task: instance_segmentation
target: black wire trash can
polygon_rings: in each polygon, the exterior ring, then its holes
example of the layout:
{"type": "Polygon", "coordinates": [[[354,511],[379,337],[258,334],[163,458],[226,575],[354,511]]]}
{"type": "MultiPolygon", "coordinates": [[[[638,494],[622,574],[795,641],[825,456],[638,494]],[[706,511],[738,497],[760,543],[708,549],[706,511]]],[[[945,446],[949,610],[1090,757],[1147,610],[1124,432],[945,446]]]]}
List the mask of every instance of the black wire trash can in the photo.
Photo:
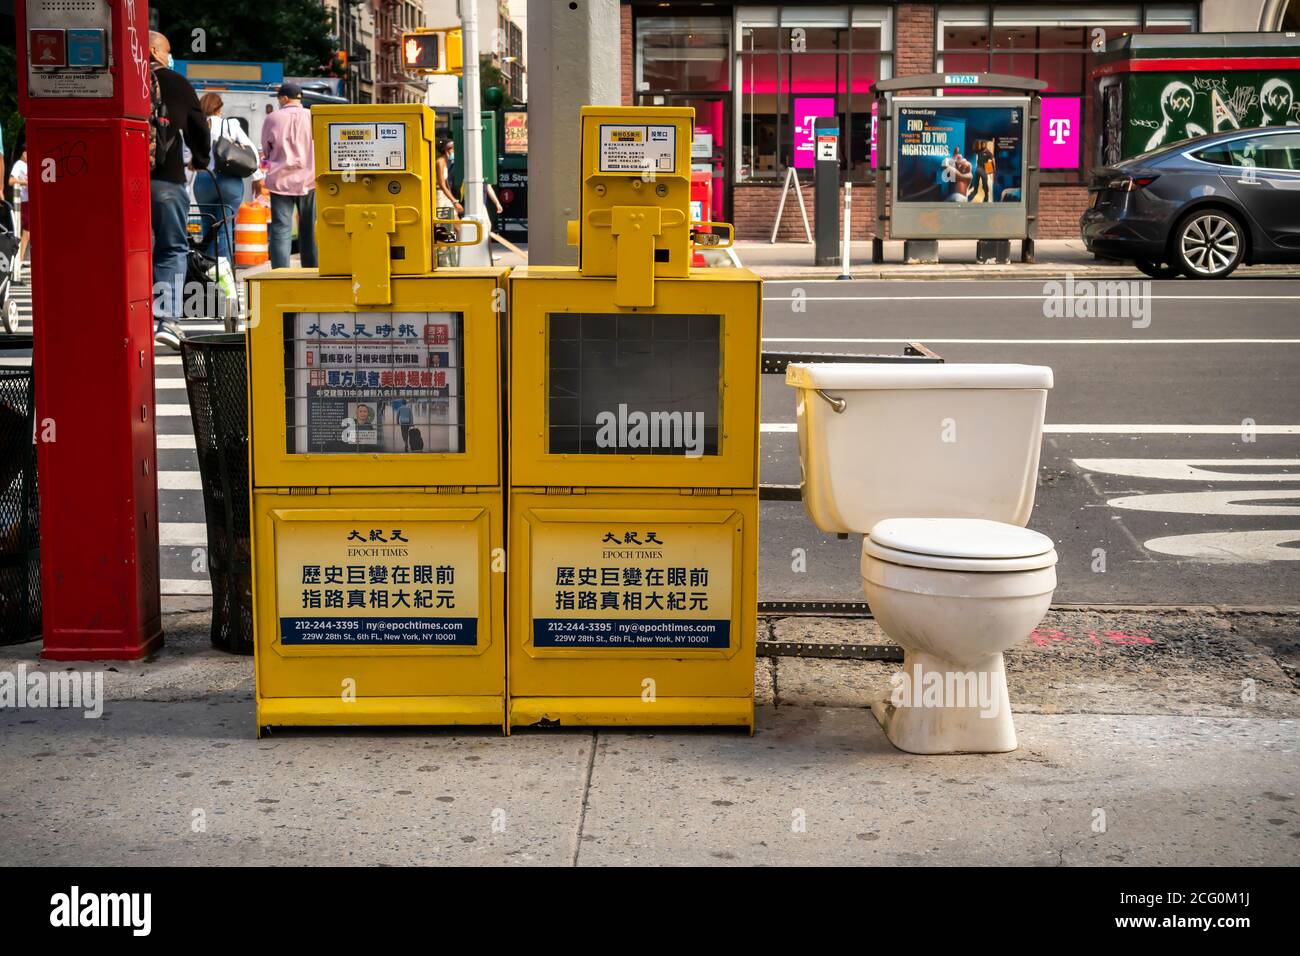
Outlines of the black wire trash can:
{"type": "Polygon", "coordinates": [[[33,641],[41,636],[41,593],[39,547],[39,509],[36,447],[34,443],[35,398],[34,369],[29,365],[5,364],[6,352],[29,351],[33,348],[33,336],[29,335],[0,335],[0,646],[33,641]]]}
{"type": "Polygon", "coordinates": [[[182,342],[182,361],[195,436],[205,508],[207,535],[207,565],[212,588],[211,644],[217,649],[240,654],[253,653],[248,454],[246,345],[243,334],[222,333],[189,337],[182,342]]]}

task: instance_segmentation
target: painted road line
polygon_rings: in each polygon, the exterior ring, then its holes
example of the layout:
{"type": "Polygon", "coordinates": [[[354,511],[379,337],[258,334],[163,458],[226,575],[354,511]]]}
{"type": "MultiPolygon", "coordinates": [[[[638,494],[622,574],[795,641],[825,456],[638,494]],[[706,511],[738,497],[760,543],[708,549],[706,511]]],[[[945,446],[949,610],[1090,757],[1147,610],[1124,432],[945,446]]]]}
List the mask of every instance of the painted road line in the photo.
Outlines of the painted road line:
{"type": "Polygon", "coordinates": [[[929,345],[957,344],[962,345],[1283,345],[1300,344],[1300,338],[1181,338],[1177,339],[1127,338],[1066,338],[1062,339],[1022,338],[958,338],[934,337],[919,333],[906,338],[791,337],[763,338],[763,344],[841,344],[854,345],[923,343],[929,345]]]}
{"type": "MultiPolygon", "coordinates": [[[[28,356],[6,356],[0,353],[0,367],[6,365],[28,367],[32,366],[32,358],[28,356]]],[[[155,367],[161,366],[180,365],[181,361],[180,356],[156,356],[154,361],[155,367]]],[[[170,380],[183,383],[184,378],[175,378],[170,380]]]]}
{"type": "Polygon", "coordinates": [[[199,521],[193,522],[159,522],[159,546],[200,547],[207,547],[207,535],[205,522],[199,521]]]}
{"type": "MultiPolygon", "coordinates": [[[[1041,292],[1037,294],[1018,295],[919,295],[813,296],[809,295],[764,297],[764,301],[776,302],[787,301],[816,302],[860,302],[883,301],[911,302],[922,301],[981,301],[1038,300],[1066,298],[1087,298],[1098,290],[1081,291],[1069,295],[1063,289],[1056,292],[1041,292]]],[[[1147,294],[1139,290],[1113,296],[1117,298],[1137,298],[1155,300],[1167,300],[1280,301],[1300,300],[1300,295],[1275,294],[1271,295],[1168,295],[1155,293],[1147,294]]],[[[1103,282],[1108,288],[1103,290],[1109,297],[1112,291],[1109,287],[1116,282],[1103,282]]],[[[1118,280],[1118,284],[1129,285],[1125,280],[1118,280]]],[[[1133,280],[1136,285],[1141,280],[1133,280]]]]}
{"type": "Polygon", "coordinates": [[[1300,530],[1258,530],[1260,531],[1213,532],[1162,537],[1144,541],[1144,547],[1158,553],[1184,558],[1210,562],[1239,563],[1262,563],[1276,561],[1296,561],[1300,559],[1300,530]]]}
{"type": "Polygon", "coordinates": [[[1176,514],[1236,516],[1300,516],[1300,489],[1279,490],[1246,490],[1133,495],[1109,499],[1106,504],[1119,509],[1176,514]]]}
{"type": "MultiPolygon", "coordinates": [[[[1044,434],[1076,434],[1081,435],[1098,434],[1137,435],[1243,435],[1248,429],[1238,423],[1223,425],[1112,424],[1046,424],[1043,428],[1044,434]]],[[[1300,435],[1300,425],[1254,425],[1248,430],[1255,435],[1300,435]]],[[[792,433],[797,431],[797,423],[787,422],[783,423],[761,423],[760,430],[764,433],[792,433]]]]}
{"type": "MultiPolygon", "coordinates": [[[[1066,271],[1058,275],[1019,276],[1004,274],[985,275],[955,274],[945,277],[931,273],[909,277],[884,278],[867,276],[850,280],[853,284],[877,284],[931,286],[950,283],[989,283],[996,284],[1035,283],[1040,284],[1045,281],[1064,281],[1071,278],[1075,281],[1149,281],[1155,283],[1185,283],[1179,279],[1154,280],[1129,273],[1091,276],[1066,271]]],[[[799,285],[814,283],[835,283],[841,288],[850,288],[843,279],[835,277],[789,277],[764,279],[764,285],[788,284],[799,285]]],[[[1232,282],[1232,286],[1243,286],[1248,283],[1270,283],[1277,277],[1273,275],[1251,275],[1238,272],[1232,282]]],[[[1293,274],[1286,274],[1283,278],[1300,278],[1293,274]]],[[[975,265],[972,263],[957,263],[957,265],[975,265]]]]}
{"type": "Polygon", "coordinates": [[[201,476],[199,471],[170,471],[158,471],[158,490],[201,490],[201,476]]]}
{"type": "Polygon", "coordinates": [[[164,595],[211,595],[211,585],[208,579],[173,579],[161,579],[160,584],[160,593],[164,595]]]}
{"type": "MultiPolygon", "coordinates": [[[[206,323],[192,323],[182,320],[179,327],[186,335],[195,334],[221,333],[227,331],[225,326],[222,322],[206,323]]],[[[34,330],[34,325],[29,316],[24,319],[21,314],[17,332],[31,334],[34,330]]]]}
{"type": "Polygon", "coordinates": [[[168,435],[160,434],[156,436],[156,445],[157,449],[181,449],[196,450],[195,438],[192,434],[168,435]]]}
{"type": "Polygon", "coordinates": [[[1239,423],[1219,425],[1112,424],[1049,424],[1044,426],[1044,434],[1116,434],[1123,435],[1134,434],[1157,435],[1234,435],[1243,436],[1248,433],[1256,435],[1300,435],[1300,425],[1252,425],[1248,428],[1239,423]]]}
{"type": "Polygon", "coordinates": [[[1086,470],[1124,477],[1163,480],[1188,480],[1204,482],[1300,482],[1300,459],[1207,459],[1110,458],[1106,459],[1074,459],[1075,464],[1086,470]],[[1215,470],[1225,468],[1246,470],[1225,471],[1215,470]]]}
{"type": "Polygon", "coordinates": [[[190,417],[190,409],[188,404],[155,404],[155,417],[190,417]]]}

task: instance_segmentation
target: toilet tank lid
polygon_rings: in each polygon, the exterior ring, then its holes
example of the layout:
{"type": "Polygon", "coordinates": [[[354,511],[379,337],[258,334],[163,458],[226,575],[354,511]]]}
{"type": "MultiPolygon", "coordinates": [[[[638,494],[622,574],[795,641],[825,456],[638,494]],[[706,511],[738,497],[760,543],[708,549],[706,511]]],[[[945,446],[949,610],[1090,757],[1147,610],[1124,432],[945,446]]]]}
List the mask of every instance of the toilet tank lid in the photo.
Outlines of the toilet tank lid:
{"type": "Polygon", "coordinates": [[[968,363],[806,363],[787,366],[786,383],[794,387],[847,390],[983,388],[994,389],[1051,389],[1054,382],[1051,367],[1016,364],[968,363]]]}

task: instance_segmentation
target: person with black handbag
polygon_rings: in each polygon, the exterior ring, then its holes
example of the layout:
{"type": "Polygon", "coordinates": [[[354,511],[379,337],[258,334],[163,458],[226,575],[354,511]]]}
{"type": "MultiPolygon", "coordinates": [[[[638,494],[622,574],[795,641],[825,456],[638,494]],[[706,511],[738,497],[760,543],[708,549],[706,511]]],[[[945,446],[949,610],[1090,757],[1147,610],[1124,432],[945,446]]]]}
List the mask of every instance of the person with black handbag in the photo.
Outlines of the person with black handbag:
{"type": "Polygon", "coordinates": [[[209,210],[217,217],[215,237],[205,244],[203,251],[209,255],[217,255],[233,262],[232,240],[236,215],[244,197],[244,181],[250,178],[256,183],[264,178],[257,148],[239,122],[222,116],[223,100],[216,92],[207,92],[199,100],[209,124],[212,146],[211,174],[199,171],[193,182],[194,199],[201,207],[206,224],[209,210]]]}

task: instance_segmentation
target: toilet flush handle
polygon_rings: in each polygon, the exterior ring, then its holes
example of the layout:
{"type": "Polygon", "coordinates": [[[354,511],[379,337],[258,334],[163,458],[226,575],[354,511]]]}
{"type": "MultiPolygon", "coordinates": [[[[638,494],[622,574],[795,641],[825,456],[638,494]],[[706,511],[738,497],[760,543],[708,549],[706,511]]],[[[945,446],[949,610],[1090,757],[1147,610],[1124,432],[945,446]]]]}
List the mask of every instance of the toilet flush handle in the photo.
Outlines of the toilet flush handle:
{"type": "Polygon", "coordinates": [[[829,395],[822,389],[816,389],[816,393],[829,404],[835,413],[844,413],[847,404],[846,400],[829,395]]]}

